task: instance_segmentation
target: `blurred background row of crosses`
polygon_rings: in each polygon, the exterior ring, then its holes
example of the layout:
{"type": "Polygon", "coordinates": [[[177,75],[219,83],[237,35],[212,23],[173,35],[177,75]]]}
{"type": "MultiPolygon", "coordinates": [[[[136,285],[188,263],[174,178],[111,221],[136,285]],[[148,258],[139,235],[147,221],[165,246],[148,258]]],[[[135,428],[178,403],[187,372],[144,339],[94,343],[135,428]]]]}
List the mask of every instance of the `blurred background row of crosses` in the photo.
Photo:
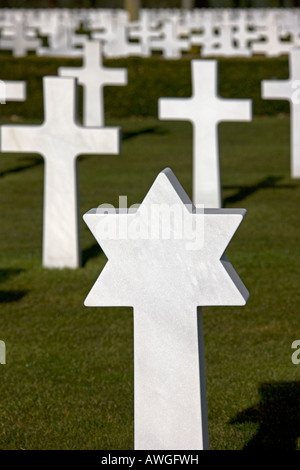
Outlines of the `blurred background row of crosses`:
{"type": "MultiPolygon", "coordinates": [[[[109,8],[50,9],[44,8],[0,8],[0,49],[11,51],[15,57],[26,56],[29,51],[41,55],[63,57],[82,57],[85,42],[91,39],[101,40],[103,44],[103,55],[107,57],[124,57],[135,56],[148,57],[155,53],[160,53],[166,58],[179,58],[184,54],[191,52],[203,56],[247,57],[257,53],[272,57],[287,54],[293,49],[300,47],[300,9],[288,8],[250,8],[246,9],[224,8],[184,8],[157,9],[141,8],[141,0],[125,0],[123,9],[109,8]]],[[[183,4],[195,4],[186,0],[183,4]]]]}

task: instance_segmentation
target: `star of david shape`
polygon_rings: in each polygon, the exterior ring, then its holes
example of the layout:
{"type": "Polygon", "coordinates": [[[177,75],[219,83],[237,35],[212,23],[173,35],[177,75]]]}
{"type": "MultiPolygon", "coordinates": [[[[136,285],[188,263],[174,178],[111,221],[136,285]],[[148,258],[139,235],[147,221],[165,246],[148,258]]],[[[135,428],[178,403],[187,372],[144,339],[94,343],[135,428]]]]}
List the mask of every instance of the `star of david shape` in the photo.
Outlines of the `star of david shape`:
{"type": "Polygon", "coordinates": [[[177,312],[186,311],[186,305],[196,306],[223,305],[243,305],[248,301],[249,293],[225,255],[225,250],[246,213],[245,209],[196,209],[173,173],[170,169],[165,169],[158,176],[138,209],[128,211],[100,209],[93,209],[84,215],[84,220],[109,260],[85,300],[85,306],[131,306],[138,309],[151,305],[151,309],[157,309],[158,314],[174,302],[177,312]],[[167,219],[169,226],[169,237],[157,236],[167,219]],[[186,225],[183,230],[183,223],[177,219],[182,216],[186,225]],[[128,227],[126,237],[120,228],[128,227]],[[165,218],[169,208],[175,211],[165,218]],[[115,236],[107,236],[108,232],[115,236]]]}

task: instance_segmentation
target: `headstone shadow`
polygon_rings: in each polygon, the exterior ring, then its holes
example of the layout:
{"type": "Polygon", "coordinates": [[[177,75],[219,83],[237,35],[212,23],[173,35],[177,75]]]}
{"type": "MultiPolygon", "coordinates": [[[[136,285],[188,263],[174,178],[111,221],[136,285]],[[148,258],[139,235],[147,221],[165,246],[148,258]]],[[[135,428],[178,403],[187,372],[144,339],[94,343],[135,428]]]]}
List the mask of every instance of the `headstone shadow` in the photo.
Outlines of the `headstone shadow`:
{"type": "MultiPolygon", "coordinates": [[[[8,303],[17,301],[21,299],[27,294],[27,290],[0,290],[0,303],[8,303]]],[[[0,269],[0,283],[8,280],[11,278],[16,276],[24,271],[23,269],[13,269],[9,268],[7,269],[0,269]]]]}
{"type": "Polygon", "coordinates": [[[168,131],[160,126],[151,126],[153,127],[148,127],[143,129],[132,131],[126,131],[122,132],[122,139],[123,141],[127,140],[146,134],[153,134],[164,135],[168,133],[168,131]]]}
{"type": "Polygon", "coordinates": [[[8,303],[17,301],[22,299],[27,293],[28,292],[24,290],[12,291],[4,291],[0,290],[0,303],[8,303]]]}
{"type": "Polygon", "coordinates": [[[284,451],[295,450],[298,448],[297,441],[300,437],[300,381],[292,382],[264,383],[260,385],[259,390],[261,398],[257,404],[241,412],[231,420],[230,424],[241,424],[249,422],[259,424],[257,432],[249,442],[245,445],[244,450],[269,450],[284,451]]]}
{"type": "Polygon", "coordinates": [[[2,171],[0,169],[0,177],[3,177],[9,174],[14,173],[18,173],[31,168],[42,165],[44,160],[40,157],[27,157],[23,160],[29,162],[14,168],[2,171]]]}
{"type": "Polygon", "coordinates": [[[99,256],[103,254],[103,252],[101,248],[98,243],[96,243],[87,248],[82,250],[82,266],[85,266],[88,260],[99,256]]]}
{"type": "Polygon", "coordinates": [[[223,189],[227,190],[228,189],[236,189],[236,193],[223,199],[223,206],[225,207],[233,203],[241,201],[245,199],[249,196],[263,189],[294,189],[298,186],[294,184],[284,185],[278,185],[278,183],[284,178],[280,176],[268,176],[261,181],[253,185],[241,186],[232,186],[234,185],[227,186],[223,186],[223,189]]]}

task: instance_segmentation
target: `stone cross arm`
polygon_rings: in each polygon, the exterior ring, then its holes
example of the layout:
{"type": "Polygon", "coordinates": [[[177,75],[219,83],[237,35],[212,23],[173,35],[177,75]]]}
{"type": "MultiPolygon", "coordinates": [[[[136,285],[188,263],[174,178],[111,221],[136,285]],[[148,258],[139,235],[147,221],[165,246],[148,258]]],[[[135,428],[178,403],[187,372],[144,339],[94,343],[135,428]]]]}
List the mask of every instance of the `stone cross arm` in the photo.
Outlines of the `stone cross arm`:
{"type": "Polygon", "coordinates": [[[271,80],[263,80],[262,83],[262,99],[274,99],[291,100],[293,94],[295,90],[293,87],[293,81],[289,80],[283,80],[279,81],[271,80]]]}
{"type": "Polygon", "coordinates": [[[251,120],[251,108],[252,104],[251,100],[225,99],[218,96],[217,90],[218,86],[217,81],[217,61],[213,60],[195,60],[191,62],[192,82],[192,88],[193,92],[191,98],[159,98],[159,113],[160,119],[178,119],[189,120],[194,123],[198,122],[204,125],[209,122],[217,123],[223,121],[238,121],[243,120],[247,121],[251,120]]]}
{"type": "Polygon", "coordinates": [[[262,97],[265,99],[278,99],[287,100],[291,101],[296,89],[299,88],[300,82],[300,51],[296,49],[290,52],[289,61],[289,79],[285,80],[266,80],[262,81],[262,97]]]}
{"type": "Polygon", "coordinates": [[[223,121],[251,121],[251,100],[242,100],[218,98],[209,102],[205,99],[200,102],[193,97],[189,98],[159,98],[159,119],[181,120],[188,120],[195,124],[203,120],[207,122],[213,122],[217,123],[223,121]]]}
{"type": "Polygon", "coordinates": [[[92,86],[93,82],[97,88],[97,86],[112,85],[127,85],[127,69],[117,69],[104,67],[102,63],[102,49],[101,42],[97,40],[91,40],[84,43],[83,60],[83,67],[61,67],[57,70],[60,76],[72,76],[78,78],[78,83],[80,84],[92,86]]]}
{"type": "MultiPolygon", "coordinates": [[[[25,101],[26,97],[26,82],[22,81],[6,81],[6,79],[3,83],[5,88],[4,95],[6,101],[25,101]]],[[[0,82],[0,89],[1,91],[1,80],[0,82]]]]}
{"type": "Polygon", "coordinates": [[[106,153],[111,154],[118,153],[120,137],[116,139],[116,132],[120,133],[120,129],[107,127],[102,129],[84,128],[84,132],[80,132],[80,126],[75,126],[76,130],[73,135],[67,133],[64,135],[60,133],[51,131],[46,123],[39,126],[3,125],[0,131],[1,147],[3,152],[38,153],[45,157],[55,159],[56,150],[58,145],[60,148],[60,155],[64,152],[64,158],[68,158],[76,159],[79,155],[88,154],[92,154],[96,155],[106,153]]]}
{"type": "Polygon", "coordinates": [[[89,154],[118,153],[119,149],[120,133],[120,129],[116,128],[86,128],[80,125],[76,121],[77,109],[76,80],[72,78],[50,77],[44,77],[43,81],[45,109],[45,119],[43,124],[35,126],[11,125],[5,125],[1,127],[1,141],[2,151],[15,152],[35,152],[54,160],[59,154],[59,158],[70,156],[72,159],[81,154],[89,154]]]}
{"type": "Polygon", "coordinates": [[[60,76],[69,77],[78,77],[78,83],[83,85],[90,84],[94,83],[94,88],[106,85],[127,85],[127,69],[102,68],[92,70],[90,69],[70,67],[61,67],[58,71],[60,76]]]}

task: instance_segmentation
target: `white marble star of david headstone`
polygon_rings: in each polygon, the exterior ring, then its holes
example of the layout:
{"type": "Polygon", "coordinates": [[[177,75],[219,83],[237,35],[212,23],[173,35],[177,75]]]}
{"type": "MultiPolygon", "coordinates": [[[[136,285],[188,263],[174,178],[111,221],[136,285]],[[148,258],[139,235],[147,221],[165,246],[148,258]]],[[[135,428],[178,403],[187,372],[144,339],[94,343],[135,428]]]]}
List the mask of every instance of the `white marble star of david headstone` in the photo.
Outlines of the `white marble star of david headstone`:
{"type": "Polygon", "coordinates": [[[201,311],[200,306],[217,305],[244,305],[248,299],[249,293],[226,257],[225,250],[247,211],[240,209],[196,209],[171,170],[167,169],[160,173],[140,206],[127,211],[102,208],[93,209],[84,215],[84,220],[108,258],[108,262],[85,300],[85,306],[134,306],[134,381],[135,449],[175,450],[208,449],[208,437],[204,361],[204,350],[201,311]]]}

